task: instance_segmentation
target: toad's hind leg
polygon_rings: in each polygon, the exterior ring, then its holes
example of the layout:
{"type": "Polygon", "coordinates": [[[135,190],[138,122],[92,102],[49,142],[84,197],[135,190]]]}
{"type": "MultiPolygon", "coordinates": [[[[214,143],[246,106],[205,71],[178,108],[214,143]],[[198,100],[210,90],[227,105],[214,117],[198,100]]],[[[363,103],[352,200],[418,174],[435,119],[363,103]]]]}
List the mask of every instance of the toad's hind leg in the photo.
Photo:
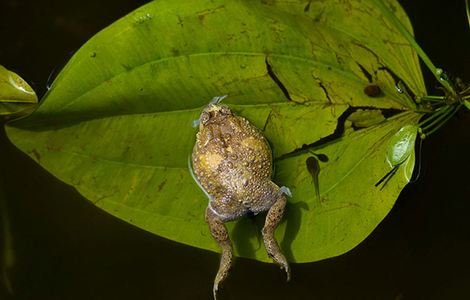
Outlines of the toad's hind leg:
{"type": "Polygon", "coordinates": [[[213,290],[214,299],[217,299],[217,295],[218,287],[221,282],[226,279],[229,273],[232,264],[233,258],[233,252],[231,243],[229,235],[226,227],[220,217],[209,207],[206,210],[206,215],[205,219],[209,226],[211,233],[213,237],[218,243],[222,250],[219,268],[216,277],[214,281],[213,290]]]}
{"type": "Polygon", "coordinates": [[[287,261],[285,257],[281,251],[279,246],[274,236],[275,229],[276,229],[282,218],[287,200],[284,194],[282,192],[278,197],[277,201],[272,205],[267,214],[264,227],[263,227],[262,231],[264,243],[269,256],[272,258],[275,263],[285,270],[287,277],[287,281],[291,280],[290,279],[290,268],[287,261]]]}

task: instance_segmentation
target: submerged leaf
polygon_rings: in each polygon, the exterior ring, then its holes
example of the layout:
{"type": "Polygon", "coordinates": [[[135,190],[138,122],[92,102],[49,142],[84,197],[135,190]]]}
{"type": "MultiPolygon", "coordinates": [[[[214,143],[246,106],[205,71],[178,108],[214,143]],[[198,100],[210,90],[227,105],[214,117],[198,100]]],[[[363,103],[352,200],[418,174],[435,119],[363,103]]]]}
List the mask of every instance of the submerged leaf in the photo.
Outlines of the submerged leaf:
{"type": "MultiPolygon", "coordinates": [[[[416,123],[419,115],[413,112],[408,93],[424,96],[425,90],[416,55],[408,43],[386,19],[372,1],[288,1],[262,0],[196,1],[154,1],[126,16],[96,35],[77,52],[57,78],[39,109],[32,116],[9,125],[7,134],[15,144],[57,177],[73,186],[88,199],[110,213],[142,228],[173,240],[210,250],[218,250],[202,217],[208,200],[190,176],[188,161],[194,142],[196,130],[190,126],[211,98],[228,94],[225,104],[260,128],[271,143],[276,161],[276,183],[289,187],[292,192],[285,221],[277,231],[281,244],[291,261],[301,262],[318,260],[340,254],[352,248],[367,236],[389,211],[412,170],[414,156],[410,156],[399,171],[381,191],[373,185],[390,170],[386,156],[388,141],[403,126],[416,123]],[[380,122],[368,123],[369,127],[359,130],[345,129],[344,120],[355,107],[371,107],[377,110],[392,109],[401,113],[380,122]],[[319,200],[305,160],[311,156],[310,148],[321,158],[318,172],[319,200]],[[380,88],[380,94],[365,93],[364,89],[372,84],[380,88]],[[396,84],[407,87],[407,93],[397,93],[396,84]]],[[[268,261],[259,239],[259,226],[248,219],[229,224],[238,255],[268,261]]],[[[391,1],[387,4],[411,31],[408,19],[397,2],[391,1]]]]}

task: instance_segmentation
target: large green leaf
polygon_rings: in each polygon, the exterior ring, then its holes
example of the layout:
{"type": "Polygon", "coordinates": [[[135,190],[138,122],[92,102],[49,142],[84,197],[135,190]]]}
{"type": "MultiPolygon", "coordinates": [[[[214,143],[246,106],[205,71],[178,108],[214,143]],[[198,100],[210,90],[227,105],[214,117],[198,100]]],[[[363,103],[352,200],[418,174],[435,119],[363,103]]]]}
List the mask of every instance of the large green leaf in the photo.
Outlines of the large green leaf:
{"type": "MultiPolygon", "coordinates": [[[[367,236],[389,211],[402,188],[407,182],[415,162],[412,154],[384,186],[374,186],[392,168],[385,158],[391,137],[403,126],[416,123],[418,117],[407,94],[397,92],[396,86],[398,78],[415,95],[424,95],[425,91],[416,53],[372,1],[276,1],[272,0],[182,1],[162,0],[147,4],[97,34],[78,51],[59,75],[37,111],[27,118],[8,126],[8,135],[15,144],[57,177],[73,186],[88,199],[110,213],[144,229],[176,241],[211,250],[218,250],[205,224],[203,216],[207,200],[191,177],[187,167],[196,131],[190,125],[213,96],[228,94],[226,102],[239,114],[246,117],[262,130],[271,143],[276,159],[276,183],[290,187],[294,195],[289,202],[286,220],[276,232],[290,260],[298,262],[312,261],[338,255],[352,248],[367,236]],[[320,199],[316,196],[314,180],[306,166],[306,158],[313,156],[303,145],[310,145],[310,150],[328,156],[328,162],[321,162],[318,179],[320,199]],[[354,108],[375,108],[345,121],[354,108]],[[385,120],[380,116],[383,109],[403,112],[385,120]],[[364,89],[371,85],[381,92],[371,94],[364,89]]],[[[259,223],[247,219],[230,224],[238,255],[268,261],[259,239],[259,223]]],[[[411,31],[408,19],[397,2],[391,1],[387,4],[411,31]]]]}
{"type": "Polygon", "coordinates": [[[19,76],[15,73],[6,69],[6,68],[0,65],[0,120],[6,120],[26,115],[32,112],[36,106],[38,101],[36,94],[28,84],[19,76]]]}

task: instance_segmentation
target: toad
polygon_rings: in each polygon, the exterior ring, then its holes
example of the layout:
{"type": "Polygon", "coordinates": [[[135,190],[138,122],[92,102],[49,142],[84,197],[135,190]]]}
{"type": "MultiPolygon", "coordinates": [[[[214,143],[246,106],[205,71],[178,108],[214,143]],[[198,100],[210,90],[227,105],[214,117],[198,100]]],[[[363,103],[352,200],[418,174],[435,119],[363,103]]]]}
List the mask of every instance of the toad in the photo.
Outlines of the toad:
{"type": "Polygon", "coordinates": [[[219,285],[228,275],[233,259],[233,253],[232,244],[225,223],[249,215],[254,215],[267,211],[265,222],[262,232],[265,247],[269,256],[286,272],[288,281],[290,277],[290,269],[287,261],[274,237],[274,233],[283,216],[286,203],[286,195],[290,195],[289,188],[277,186],[271,179],[273,174],[272,161],[272,153],[268,142],[261,132],[246,119],[233,113],[229,107],[219,103],[226,96],[214,98],[205,108],[201,114],[198,123],[198,132],[192,154],[192,164],[195,177],[200,185],[209,197],[209,201],[205,214],[205,219],[209,226],[210,232],[222,250],[220,263],[213,287],[214,299],[216,299],[219,285]]]}

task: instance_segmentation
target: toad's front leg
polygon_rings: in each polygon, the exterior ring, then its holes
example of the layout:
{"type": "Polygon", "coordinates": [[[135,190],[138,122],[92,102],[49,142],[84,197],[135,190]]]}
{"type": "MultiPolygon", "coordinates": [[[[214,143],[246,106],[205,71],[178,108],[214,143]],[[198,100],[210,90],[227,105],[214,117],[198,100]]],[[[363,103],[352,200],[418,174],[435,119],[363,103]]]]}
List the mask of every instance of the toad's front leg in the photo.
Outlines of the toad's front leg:
{"type": "Polygon", "coordinates": [[[232,264],[233,256],[233,251],[229,235],[226,227],[224,223],[221,219],[213,210],[209,205],[206,210],[206,214],[205,219],[209,226],[211,233],[213,237],[217,242],[222,250],[219,268],[216,277],[214,281],[213,290],[214,299],[217,299],[217,293],[219,284],[228,276],[232,264]]]}
{"type": "Polygon", "coordinates": [[[268,212],[266,217],[265,224],[262,230],[263,238],[265,246],[269,256],[273,259],[273,261],[286,271],[287,281],[291,280],[290,279],[290,267],[277,242],[274,235],[275,230],[280,222],[284,213],[285,207],[287,200],[285,195],[282,190],[278,193],[276,193],[278,197],[275,203],[271,207],[268,212]]]}

